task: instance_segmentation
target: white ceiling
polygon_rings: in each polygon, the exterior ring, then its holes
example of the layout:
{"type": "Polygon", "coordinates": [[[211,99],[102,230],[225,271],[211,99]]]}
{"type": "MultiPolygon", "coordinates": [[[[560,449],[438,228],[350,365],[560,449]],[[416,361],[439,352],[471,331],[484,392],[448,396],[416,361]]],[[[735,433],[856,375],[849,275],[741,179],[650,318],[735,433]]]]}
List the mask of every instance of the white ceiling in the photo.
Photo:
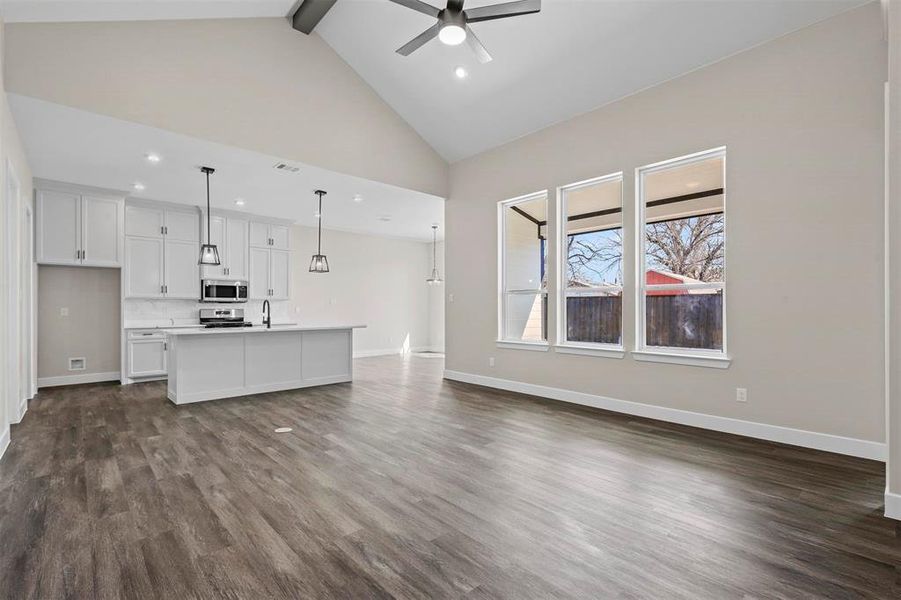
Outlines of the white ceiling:
{"type": "MultiPolygon", "coordinates": [[[[471,26],[495,60],[481,66],[466,45],[447,47],[434,39],[406,58],[394,51],[434,23],[428,16],[382,0],[339,0],[315,30],[405,119],[447,160],[456,161],[574,116],[863,3],[856,0],[545,0],[538,14],[475,24],[471,26]],[[458,64],[469,70],[469,78],[460,81],[452,73],[458,64]]],[[[503,0],[466,0],[466,7],[493,4],[503,0]]]]}
{"type": "Polygon", "coordinates": [[[301,170],[295,174],[273,169],[279,158],[197,139],[150,127],[95,114],[24,96],[9,94],[11,108],[35,177],[126,191],[133,197],[197,205],[205,204],[205,181],[197,166],[207,165],[218,169],[211,179],[212,207],[292,220],[303,225],[315,226],[316,188],[328,191],[323,203],[323,228],[431,241],[431,224],[438,223],[443,228],[444,203],[441,198],[333,172],[294,162],[301,170]],[[148,153],[157,153],[162,160],[154,165],[145,159],[148,153]],[[131,189],[135,181],[144,184],[146,190],[139,192],[131,189]],[[237,197],[246,200],[243,209],[234,204],[237,197]],[[356,194],[362,195],[362,203],[353,201],[356,194]]]}
{"type": "MultiPolygon", "coordinates": [[[[495,59],[488,64],[480,65],[465,44],[451,48],[434,39],[407,58],[393,52],[434,23],[429,17],[384,0],[339,0],[315,30],[426,140],[451,163],[551,125],[862,4],[867,0],[545,0],[539,14],[474,24],[473,28],[495,59]],[[469,78],[459,81],[452,72],[457,65],[469,70],[469,78]]],[[[7,22],[285,16],[295,3],[291,0],[0,0],[7,22]]],[[[466,0],[467,7],[498,3],[505,0],[466,0]]]]}

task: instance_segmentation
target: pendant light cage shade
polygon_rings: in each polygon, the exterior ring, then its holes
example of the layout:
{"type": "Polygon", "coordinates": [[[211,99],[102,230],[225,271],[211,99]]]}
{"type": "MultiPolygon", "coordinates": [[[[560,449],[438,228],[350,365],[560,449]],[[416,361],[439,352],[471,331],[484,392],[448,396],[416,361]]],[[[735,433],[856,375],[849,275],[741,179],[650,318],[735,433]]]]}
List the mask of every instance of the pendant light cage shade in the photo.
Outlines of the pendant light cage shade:
{"type": "Polygon", "coordinates": [[[442,285],[443,281],[440,276],[437,266],[437,231],[438,227],[437,223],[432,225],[433,233],[433,268],[430,277],[426,280],[429,286],[434,286],[442,285]]]}
{"type": "Polygon", "coordinates": [[[218,266],[221,264],[217,246],[211,243],[211,228],[210,224],[211,220],[210,209],[210,174],[214,173],[215,169],[203,166],[199,169],[205,174],[206,180],[207,221],[207,243],[202,245],[198,263],[201,265],[214,266],[218,266]]]}
{"type": "Polygon", "coordinates": [[[310,265],[309,271],[313,273],[329,273],[329,268],[328,261],[326,256],[321,254],[313,255],[310,265]]]}
{"type": "Polygon", "coordinates": [[[202,244],[199,265],[210,265],[215,266],[221,264],[217,246],[210,244],[202,244]]]}
{"type": "Polygon", "coordinates": [[[317,214],[318,218],[318,234],[317,253],[312,256],[309,272],[314,273],[329,273],[329,267],[327,257],[321,251],[322,231],[321,233],[322,217],[322,197],[328,192],[321,190],[316,190],[314,193],[319,196],[319,209],[317,214]]]}

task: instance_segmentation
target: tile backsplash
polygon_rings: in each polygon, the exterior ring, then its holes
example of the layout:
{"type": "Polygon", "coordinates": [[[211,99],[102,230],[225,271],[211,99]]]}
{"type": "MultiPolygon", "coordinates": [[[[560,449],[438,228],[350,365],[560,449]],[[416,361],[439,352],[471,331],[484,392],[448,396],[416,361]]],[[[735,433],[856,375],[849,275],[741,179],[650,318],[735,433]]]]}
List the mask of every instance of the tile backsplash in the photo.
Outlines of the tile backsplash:
{"type": "MultiPolygon", "coordinates": [[[[125,322],[166,321],[171,321],[175,324],[198,321],[199,308],[243,308],[245,312],[245,319],[256,323],[261,322],[263,301],[252,300],[245,303],[231,304],[223,304],[205,303],[189,300],[163,300],[125,299],[123,307],[125,322]]],[[[273,322],[292,322],[297,321],[296,315],[292,315],[290,301],[270,301],[270,310],[273,322]]]]}

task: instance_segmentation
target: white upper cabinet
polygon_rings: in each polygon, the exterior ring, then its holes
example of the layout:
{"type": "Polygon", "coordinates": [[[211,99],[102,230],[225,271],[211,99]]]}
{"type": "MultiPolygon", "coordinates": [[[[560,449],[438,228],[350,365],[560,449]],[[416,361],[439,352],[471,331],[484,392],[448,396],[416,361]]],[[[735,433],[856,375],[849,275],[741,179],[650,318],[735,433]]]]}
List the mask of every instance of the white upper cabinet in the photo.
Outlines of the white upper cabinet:
{"type": "Polygon", "coordinates": [[[250,246],[255,247],[260,247],[273,248],[281,250],[287,250],[290,248],[289,239],[289,228],[284,225],[273,224],[261,222],[251,221],[250,226],[250,246]]]}
{"type": "Polygon", "coordinates": [[[165,211],[163,208],[140,205],[130,205],[126,206],[126,235],[132,236],[151,237],[162,237],[164,232],[165,216],[165,211]]]}
{"type": "Polygon", "coordinates": [[[269,268],[270,252],[268,249],[254,247],[250,248],[249,293],[250,299],[255,299],[259,300],[269,298],[269,268]]]}
{"type": "Polygon", "coordinates": [[[290,263],[290,252],[281,250],[270,250],[270,298],[274,300],[285,300],[289,299],[290,263]]]}
{"type": "MultiPolygon", "coordinates": [[[[166,210],[165,221],[165,235],[168,240],[190,241],[200,243],[200,217],[199,213],[195,211],[189,212],[184,212],[176,210],[166,210]]],[[[198,257],[199,255],[199,245],[198,247],[198,257]]]]}
{"type": "Polygon", "coordinates": [[[122,199],[93,196],[82,196],[82,264],[89,266],[108,267],[116,267],[121,266],[124,234],[123,230],[122,199]]]}
{"type": "Polygon", "coordinates": [[[249,242],[248,233],[249,223],[245,220],[228,218],[226,222],[226,245],[224,254],[220,249],[220,256],[224,256],[227,270],[226,276],[232,279],[247,280],[249,276],[248,261],[249,242]]]}
{"type": "MultiPolygon", "coordinates": [[[[46,264],[106,267],[121,267],[124,244],[124,198],[94,194],[86,195],[74,186],[72,191],[53,189],[37,189],[36,251],[38,264],[46,264]]],[[[62,188],[67,187],[57,183],[62,188]]]]}
{"type": "Polygon", "coordinates": [[[37,195],[37,222],[36,243],[37,262],[45,264],[80,264],[80,244],[81,240],[80,215],[81,199],[80,195],[38,190],[37,195]]]}
{"type": "Polygon", "coordinates": [[[125,296],[135,298],[156,298],[164,296],[164,267],[165,243],[162,238],[157,238],[130,236],[126,238],[125,254],[126,258],[125,276],[125,296]]]}
{"type": "Polygon", "coordinates": [[[142,201],[128,204],[125,213],[125,297],[142,298],[200,299],[200,269],[198,263],[200,248],[200,214],[196,209],[172,207],[142,201]]]}
{"type": "Polygon", "coordinates": [[[271,245],[273,248],[281,250],[289,250],[289,227],[278,225],[270,225],[270,237],[272,241],[271,245]]]}
{"type": "Polygon", "coordinates": [[[165,248],[164,289],[166,298],[179,299],[188,299],[199,300],[200,292],[199,267],[198,263],[199,255],[199,248],[197,243],[170,239],[165,239],[165,248]]]}
{"type": "Polygon", "coordinates": [[[268,223],[252,222],[249,224],[250,234],[250,246],[257,247],[270,247],[269,225],[268,223]]]}

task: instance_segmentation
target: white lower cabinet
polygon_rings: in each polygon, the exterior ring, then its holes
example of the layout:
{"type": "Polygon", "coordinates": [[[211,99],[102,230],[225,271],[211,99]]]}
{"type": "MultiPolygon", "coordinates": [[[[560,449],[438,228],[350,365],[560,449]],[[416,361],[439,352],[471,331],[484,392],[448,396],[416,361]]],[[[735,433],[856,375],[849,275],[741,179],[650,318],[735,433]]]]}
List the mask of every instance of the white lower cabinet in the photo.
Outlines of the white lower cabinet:
{"type": "Polygon", "coordinates": [[[136,330],[128,332],[127,341],[127,355],[128,365],[127,372],[129,377],[134,378],[157,376],[165,376],[167,372],[167,356],[168,344],[166,334],[158,331],[146,331],[136,330]]]}

